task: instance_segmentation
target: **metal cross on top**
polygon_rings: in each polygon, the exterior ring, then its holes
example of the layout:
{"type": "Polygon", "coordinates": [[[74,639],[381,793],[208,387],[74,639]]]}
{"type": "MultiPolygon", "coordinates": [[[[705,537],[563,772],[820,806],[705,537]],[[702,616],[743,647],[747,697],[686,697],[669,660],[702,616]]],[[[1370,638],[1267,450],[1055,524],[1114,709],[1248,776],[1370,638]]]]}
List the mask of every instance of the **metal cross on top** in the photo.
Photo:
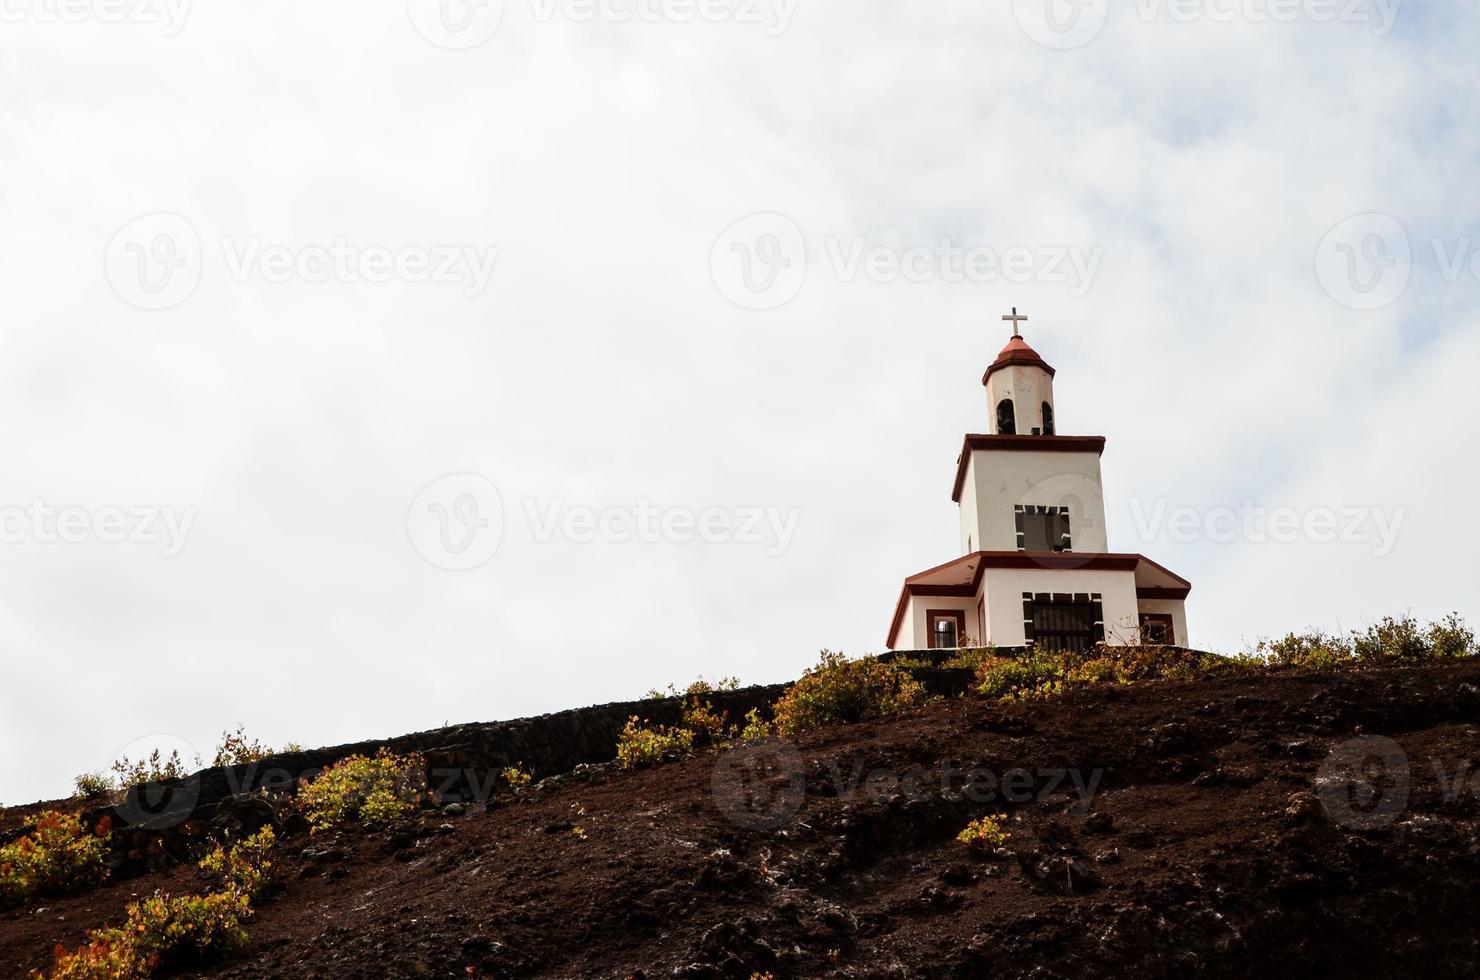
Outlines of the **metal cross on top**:
{"type": "Polygon", "coordinates": [[[1005,321],[1011,322],[1013,326],[1013,337],[1020,337],[1019,324],[1028,320],[1028,316],[1024,315],[1019,315],[1015,306],[1012,310],[1011,315],[1005,315],[1001,318],[1005,321]]]}

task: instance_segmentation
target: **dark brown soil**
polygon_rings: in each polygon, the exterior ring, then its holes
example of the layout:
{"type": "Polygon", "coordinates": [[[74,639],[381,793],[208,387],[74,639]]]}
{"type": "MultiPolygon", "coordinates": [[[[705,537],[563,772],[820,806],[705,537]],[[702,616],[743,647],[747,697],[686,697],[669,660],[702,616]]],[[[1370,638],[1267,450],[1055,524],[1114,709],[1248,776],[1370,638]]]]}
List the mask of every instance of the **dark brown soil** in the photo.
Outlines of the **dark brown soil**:
{"type": "MultiPolygon", "coordinates": [[[[751,755],[704,754],[632,774],[596,767],[546,783],[528,798],[448,816],[435,812],[395,829],[291,838],[280,847],[285,887],[259,907],[247,951],[194,975],[220,977],[752,977],[897,977],[1474,976],[1480,973],[1480,767],[1480,663],[1330,676],[1286,674],[1081,691],[1052,702],[1007,706],[971,699],[939,703],[895,718],[802,737],[792,757],[767,748],[757,758],[781,763],[758,785],[751,755]],[[1355,736],[1393,738],[1407,755],[1406,768],[1367,773],[1382,794],[1369,802],[1348,779],[1315,780],[1333,751],[1355,736]],[[941,788],[945,766],[1004,774],[1021,768],[1028,802],[973,802],[941,788]],[[976,856],[954,838],[970,820],[998,814],[1011,834],[1003,853],[976,856]],[[1054,769],[1104,773],[1087,813],[1072,782],[1055,783],[1054,769]],[[768,790],[774,810],[742,809],[733,790],[768,790]],[[838,785],[878,769],[886,773],[853,792],[838,785]],[[1349,815],[1341,804],[1355,797],[1367,804],[1349,815]]],[[[78,944],[87,928],[116,920],[131,894],[193,886],[188,868],[0,915],[0,977],[48,966],[54,943],[78,944]]]]}

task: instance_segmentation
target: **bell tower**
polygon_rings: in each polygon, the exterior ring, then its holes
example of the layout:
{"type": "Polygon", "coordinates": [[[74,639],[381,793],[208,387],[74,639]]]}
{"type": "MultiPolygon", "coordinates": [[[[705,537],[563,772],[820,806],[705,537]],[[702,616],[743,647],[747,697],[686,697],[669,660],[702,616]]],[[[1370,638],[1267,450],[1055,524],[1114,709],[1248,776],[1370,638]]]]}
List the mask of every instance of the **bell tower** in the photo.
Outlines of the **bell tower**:
{"type": "Polygon", "coordinates": [[[1012,313],[1002,319],[1013,324],[1013,336],[985,372],[982,380],[989,398],[990,424],[987,432],[993,435],[1056,435],[1053,395],[1053,379],[1056,371],[1021,337],[1019,326],[1029,318],[1013,309],[1012,313]]]}
{"type": "Polygon", "coordinates": [[[1191,583],[1140,554],[1110,553],[1101,467],[1105,437],[1062,435],[1054,414],[1054,370],[1023,338],[1019,326],[1028,319],[1015,310],[1003,319],[1012,324],[1012,337],[981,378],[989,399],[989,425],[985,432],[965,434],[950,498],[959,506],[961,552],[958,558],[905,579],[890,627],[887,644],[893,650],[951,649],[970,637],[999,649],[1092,650],[1099,644],[1187,643],[1186,601],[1191,583]]]}

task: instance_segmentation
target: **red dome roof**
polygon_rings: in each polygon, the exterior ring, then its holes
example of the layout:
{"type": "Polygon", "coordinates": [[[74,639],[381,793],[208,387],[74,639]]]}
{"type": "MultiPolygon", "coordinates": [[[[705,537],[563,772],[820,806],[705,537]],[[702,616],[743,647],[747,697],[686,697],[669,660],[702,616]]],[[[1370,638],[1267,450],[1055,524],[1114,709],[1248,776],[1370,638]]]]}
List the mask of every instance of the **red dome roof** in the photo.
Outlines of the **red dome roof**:
{"type": "Polygon", "coordinates": [[[1021,336],[1014,336],[1002,350],[983,376],[982,383],[986,384],[993,373],[1009,366],[1035,366],[1047,372],[1052,377],[1056,372],[1021,336]]]}

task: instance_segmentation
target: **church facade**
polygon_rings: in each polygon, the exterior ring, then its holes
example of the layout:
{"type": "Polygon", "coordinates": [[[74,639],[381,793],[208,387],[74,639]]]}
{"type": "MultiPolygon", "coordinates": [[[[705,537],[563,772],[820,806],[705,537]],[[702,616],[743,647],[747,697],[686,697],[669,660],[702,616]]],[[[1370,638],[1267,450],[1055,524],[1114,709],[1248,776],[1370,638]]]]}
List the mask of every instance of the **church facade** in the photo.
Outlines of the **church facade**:
{"type": "Polygon", "coordinates": [[[1055,371],[1021,336],[1017,325],[1027,319],[1013,310],[1013,336],[982,378],[990,405],[989,432],[966,435],[956,469],[952,498],[959,508],[961,557],[906,578],[892,619],[887,644],[890,650],[938,649],[990,643],[1000,648],[1025,646],[1054,651],[1086,649],[1098,643],[1121,645],[1143,642],[1189,646],[1185,605],[1191,583],[1143,555],[1109,552],[1100,461],[1107,441],[1102,437],[1058,435],[1053,390],[1055,371]]]}

